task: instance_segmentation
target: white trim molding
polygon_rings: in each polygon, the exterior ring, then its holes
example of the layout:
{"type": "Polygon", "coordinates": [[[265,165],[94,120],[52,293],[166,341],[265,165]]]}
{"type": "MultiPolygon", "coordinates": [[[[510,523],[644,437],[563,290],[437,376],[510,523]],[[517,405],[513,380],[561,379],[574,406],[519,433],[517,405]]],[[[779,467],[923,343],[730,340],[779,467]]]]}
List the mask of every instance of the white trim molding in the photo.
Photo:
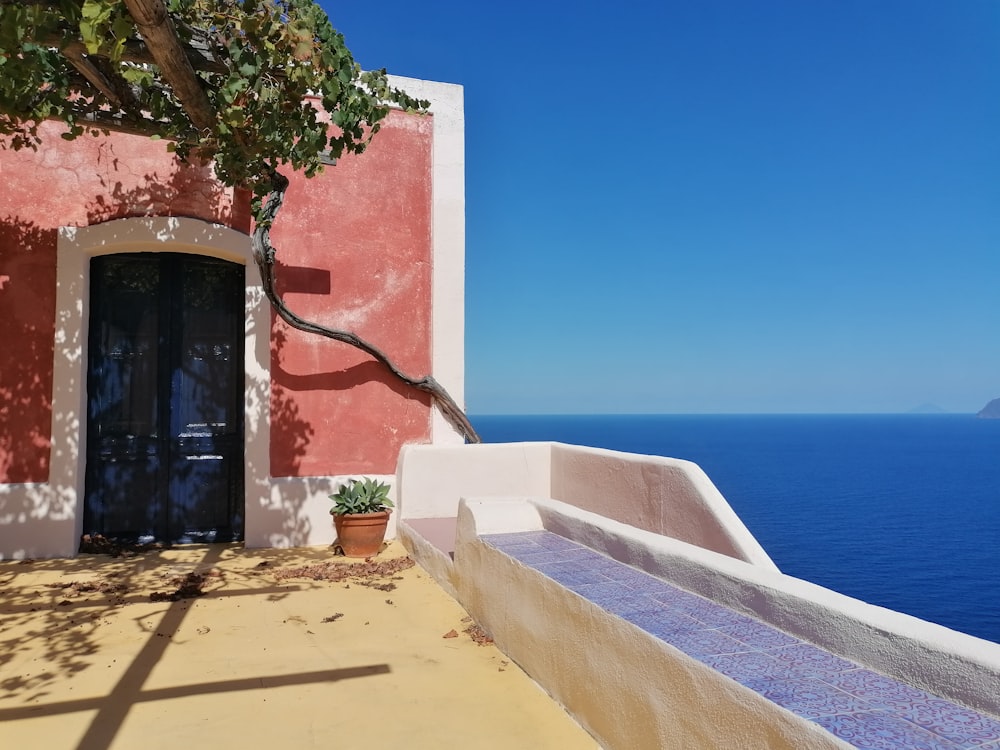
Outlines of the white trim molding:
{"type": "Polygon", "coordinates": [[[57,253],[50,472],[48,482],[1,486],[0,492],[25,495],[18,506],[35,509],[24,518],[0,519],[0,558],[75,556],[82,533],[86,443],[86,429],[90,259],[96,256],[128,252],[169,252],[205,255],[245,265],[245,497],[264,496],[269,491],[270,332],[270,309],[264,298],[260,277],[252,258],[250,237],[227,227],[191,218],[167,217],[141,217],[116,220],[85,227],[62,227],[57,236],[57,253]]]}
{"type": "MultiPolygon", "coordinates": [[[[411,96],[429,101],[433,119],[432,138],[432,314],[432,374],[463,409],[465,398],[464,296],[465,284],[465,180],[464,89],[461,85],[390,76],[391,84],[406,91],[411,96]]],[[[438,410],[433,409],[430,442],[437,445],[463,443],[464,439],[447,421],[438,410]]]]}

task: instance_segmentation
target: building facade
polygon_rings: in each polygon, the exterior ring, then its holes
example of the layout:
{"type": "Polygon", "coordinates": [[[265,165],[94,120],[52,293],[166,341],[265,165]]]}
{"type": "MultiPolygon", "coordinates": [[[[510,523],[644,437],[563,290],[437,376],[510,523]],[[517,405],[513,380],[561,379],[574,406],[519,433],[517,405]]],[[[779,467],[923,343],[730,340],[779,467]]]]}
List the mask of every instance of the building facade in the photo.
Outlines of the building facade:
{"type": "MultiPolygon", "coordinates": [[[[0,350],[0,559],[73,555],[85,534],[173,542],[245,540],[249,547],[325,544],[333,540],[327,496],[346,476],[392,476],[403,444],[463,442],[422,394],[401,384],[375,360],[347,345],[296,331],[272,314],[251,255],[248,195],[220,186],[209,167],[178,164],[160,142],[123,134],[63,141],[57,124],[45,124],[45,140],[37,151],[0,151],[0,310],[5,344],[0,350]]],[[[406,372],[418,378],[431,372],[461,404],[464,398],[464,124],[461,86],[400,79],[393,83],[432,103],[430,116],[392,112],[364,156],[348,156],[312,179],[294,173],[271,238],[278,251],[277,288],[295,313],[326,326],[352,331],[381,349],[406,372]]]]}

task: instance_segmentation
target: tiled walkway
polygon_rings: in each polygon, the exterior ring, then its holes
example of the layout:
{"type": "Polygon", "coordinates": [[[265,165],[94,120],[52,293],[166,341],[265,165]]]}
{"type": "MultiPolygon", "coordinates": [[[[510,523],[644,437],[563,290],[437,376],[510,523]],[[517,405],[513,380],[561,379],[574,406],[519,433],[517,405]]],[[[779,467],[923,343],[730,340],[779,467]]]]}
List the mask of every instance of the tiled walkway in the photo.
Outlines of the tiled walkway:
{"type": "Polygon", "coordinates": [[[482,536],[483,541],[618,616],[630,622],[796,714],[817,723],[845,741],[864,750],[1000,750],[1000,721],[864,668],[756,620],[681,589],[548,531],[482,536]]]}

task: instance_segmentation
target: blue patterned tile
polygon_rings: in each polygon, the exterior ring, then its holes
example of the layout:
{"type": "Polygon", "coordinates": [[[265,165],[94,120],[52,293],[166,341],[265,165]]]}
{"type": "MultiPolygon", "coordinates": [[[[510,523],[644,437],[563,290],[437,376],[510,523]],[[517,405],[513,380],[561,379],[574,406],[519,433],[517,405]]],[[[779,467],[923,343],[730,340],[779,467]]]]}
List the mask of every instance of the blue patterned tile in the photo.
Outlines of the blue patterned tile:
{"type": "Polygon", "coordinates": [[[536,567],[540,564],[558,562],[572,561],[578,557],[578,553],[573,550],[546,550],[540,548],[536,550],[515,551],[501,550],[506,554],[523,563],[532,567],[536,567]]]}
{"type": "Polygon", "coordinates": [[[930,694],[916,688],[904,684],[885,676],[866,669],[858,669],[828,676],[824,680],[844,691],[863,698],[871,704],[880,708],[897,708],[909,706],[916,702],[934,698],[930,694]]]}
{"type": "Polygon", "coordinates": [[[762,677],[757,679],[746,680],[741,683],[775,703],[805,718],[814,719],[825,716],[863,711],[871,708],[863,700],[843,692],[821,681],[807,678],[762,677]]]}
{"type": "Polygon", "coordinates": [[[648,614],[663,617],[668,617],[672,614],[663,604],[653,599],[630,590],[629,595],[609,604],[607,608],[615,614],[626,619],[630,619],[634,616],[648,614]]]}
{"type": "Polygon", "coordinates": [[[568,588],[593,602],[602,606],[609,603],[634,597],[633,591],[624,585],[601,576],[600,580],[574,584],[568,588]]]}
{"type": "Polygon", "coordinates": [[[611,580],[600,583],[585,582],[578,584],[568,585],[570,589],[612,613],[621,617],[625,617],[632,614],[663,609],[663,605],[649,598],[638,595],[632,590],[611,580]]]}
{"type": "Polygon", "coordinates": [[[541,541],[545,536],[546,532],[542,531],[528,531],[500,534],[481,535],[480,539],[498,548],[503,545],[510,544],[515,544],[527,542],[536,543],[541,541]]]}
{"type": "Polygon", "coordinates": [[[685,633],[690,633],[702,629],[702,624],[686,616],[661,609],[657,611],[646,611],[622,615],[625,619],[660,639],[670,642],[670,638],[676,638],[685,633]]]}
{"type": "Polygon", "coordinates": [[[746,646],[738,641],[716,630],[677,630],[671,627],[668,622],[664,622],[647,631],[691,656],[698,659],[713,655],[738,653],[746,650],[746,646]]]}
{"type": "Polygon", "coordinates": [[[668,603],[663,601],[663,595],[664,587],[668,585],[655,581],[641,587],[633,586],[629,586],[635,595],[645,597],[656,601],[657,605],[665,609],[677,610],[668,603]]]}
{"type": "Polygon", "coordinates": [[[519,557],[520,555],[547,551],[538,544],[527,541],[523,542],[496,544],[489,545],[503,553],[513,557],[519,557]]]}
{"type": "Polygon", "coordinates": [[[664,583],[664,587],[653,596],[671,607],[678,608],[693,605],[699,602],[708,604],[707,600],[680,588],[669,584],[664,583]]]}
{"type": "Polygon", "coordinates": [[[858,665],[807,643],[797,643],[797,644],[765,650],[767,654],[785,664],[787,668],[793,669],[805,675],[824,679],[828,676],[857,669],[858,665]]]}
{"type": "Polygon", "coordinates": [[[659,579],[653,578],[646,582],[638,581],[632,581],[627,584],[637,592],[654,599],[671,608],[673,608],[670,602],[672,592],[678,592],[682,591],[659,579]]]}
{"type": "Polygon", "coordinates": [[[609,559],[597,552],[586,548],[582,548],[575,553],[573,559],[585,564],[603,574],[607,577],[612,578],[608,574],[609,570],[605,567],[609,559]]]}
{"type": "Polygon", "coordinates": [[[805,678],[810,675],[796,669],[766,653],[757,651],[743,651],[741,652],[709,656],[700,660],[707,665],[745,685],[747,682],[764,678],[805,678]]]}
{"type": "Polygon", "coordinates": [[[935,698],[930,700],[917,702],[905,709],[899,709],[903,716],[918,725],[939,736],[944,737],[963,747],[975,747],[987,742],[1000,740],[1000,721],[953,703],[943,699],[935,698]]]}
{"type": "Polygon", "coordinates": [[[815,721],[833,734],[861,750],[960,750],[960,746],[954,744],[923,730],[907,721],[891,714],[878,712],[860,712],[817,717],[815,721]]]}
{"type": "Polygon", "coordinates": [[[606,579],[602,582],[585,582],[568,585],[567,587],[601,607],[618,616],[627,619],[637,615],[666,616],[669,611],[662,603],[624,585],[617,581],[606,579]]]}
{"type": "Polygon", "coordinates": [[[532,565],[539,571],[556,581],[568,587],[578,584],[597,583],[607,582],[606,578],[597,572],[572,562],[561,561],[532,565]]]}
{"type": "Polygon", "coordinates": [[[536,543],[528,540],[522,541],[496,540],[496,541],[483,537],[482,540],[491,546],[507,554],[510,554],[518,552],[535,550],[540,551],[544,549],[536,543]]]}
{"type": "Polygon", "coordinates": [[[716,628],[741,624],[751,619],[732,610],[713,603],[695,595],[675,599],[673,605],[677,610],[704,623],[708,628],[716,628]]]}
{"type": "Polygon", "coordinates": [[[866,669],[859,669],[823,677],[824,681],[854,695],[861,697],[875,708],[890,710],[896,715],[922,727],[937,736],[946,738],[961,748],[978,748],[981,744],[1000,740],[1000,721],[934,696],[927,692],[866,669]]]}
{"type": "Polygon", "coordinates": [[[817,723],[862,750],[1000,750],[1000,721],[962,707],[844,660],[761,622],[679,588],[546,530],[482,536],[482,541],[536,569],[570,589],[783,706],[817,723]]]}
{"type": "Polygon", "coordinates": [[[542,532],[542,536],[538,538],[538,543],[547,549],[553,550],[576,549],[590,549],[585,546],[566,538],[550,532],[542,532]]]}
{"type": "Polygon", "coordinates": [[[592,563],[595,568],[610,578],[617,578],[622,568],[622,564],[593,550],[588,550],[593,554],[592,563]]]}
{"type": "Polygon", "coordinates": [[[612,563],[604,573],[619,582],[632,588],[640,589],[649,587],[655,584],[666,585],[653,576],[615,561],[609,561],[612,563]]]}
{"type": "Polygon", "coordinates": [[[796,638],[755,619],[747,617],[740,621],[730,624],[720,626],[718,630],[754,648],[767,649],[802,643],[796,638]]]}

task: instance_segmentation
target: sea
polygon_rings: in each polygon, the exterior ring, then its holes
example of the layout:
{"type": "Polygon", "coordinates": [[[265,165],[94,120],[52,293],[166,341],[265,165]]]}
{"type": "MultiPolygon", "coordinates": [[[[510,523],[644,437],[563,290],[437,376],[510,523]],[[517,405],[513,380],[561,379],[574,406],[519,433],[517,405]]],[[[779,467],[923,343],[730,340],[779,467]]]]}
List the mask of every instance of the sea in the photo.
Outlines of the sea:
{"type": "Polygon", "coordinates": [[[910,414],[902,415],[664,415],[478,416],[471,419],[485,442],[552,441],[691,460],[701,466],[782,572],[851,596],[1000,644],[1000,420],[977,419],[974,415],[910,414]]]}

